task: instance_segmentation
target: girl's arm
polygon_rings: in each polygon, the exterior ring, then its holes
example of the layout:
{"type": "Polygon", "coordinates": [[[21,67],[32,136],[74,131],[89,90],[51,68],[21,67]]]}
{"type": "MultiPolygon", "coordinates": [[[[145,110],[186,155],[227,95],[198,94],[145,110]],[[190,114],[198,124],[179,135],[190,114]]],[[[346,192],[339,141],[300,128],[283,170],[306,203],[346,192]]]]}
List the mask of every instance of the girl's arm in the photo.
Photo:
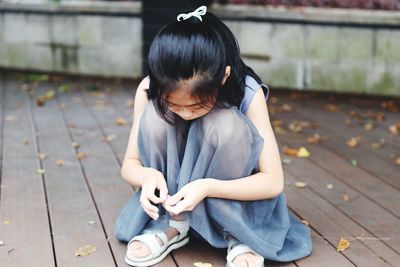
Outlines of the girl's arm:
{"type": "Polygon", "coordinates": [[[247,116],[256,127],[260,135],[264,140],[263,148],[259,160],[259,172],[249,176],[237,179],[231,180],[206,179],[204,186],[206,187],[207,196],[210,197],[230,199],[241,200],[258,200],[272,198],[278,195],[283,191],[284,185],[284,179],[282,166],[278,147],[271,125],[264,94],[261,87],[256,93],[247,112],[247,116]]]}
{"type": "Polygon", "coordinates": [[[142,179],[144,175],[144,168],[141,163],[139,153],[137,147],[137,135],[140,118],[143,113],[145,108],[149,101],[146,94],[145,89],[148,89],[149,83],[149,78],[145,77],[141,82],[138,87],[135,95],[134,110],[133,124],[131,130],[128,144],[122,166],[121,170],[121,174],[122,178],[130,184],[137,188],[142,186],[142,179]]]}

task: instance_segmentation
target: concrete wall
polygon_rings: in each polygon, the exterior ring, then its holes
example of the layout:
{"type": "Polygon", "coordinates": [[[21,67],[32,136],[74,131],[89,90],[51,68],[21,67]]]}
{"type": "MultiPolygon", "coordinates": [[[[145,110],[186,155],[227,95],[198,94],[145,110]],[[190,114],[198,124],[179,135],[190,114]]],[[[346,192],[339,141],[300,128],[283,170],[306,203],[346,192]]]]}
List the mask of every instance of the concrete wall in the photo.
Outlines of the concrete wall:
{"type": "Polygon", "coordinates": [[[0,13],[0,66],[10,68],[62,72],[77,74],[109,76],[136,77],[141,75],[142,22],[140,16],[140,4],[128,4],[129,12],[124,12],[122,4],[115,13],[105,6],[98,8],[94,7],[88,10],[83,6],[70,6],[66,4],[60,7],[52,6],[44,7],[32,6],[26,10],[11,9],[11,4],[0,13]]]}
{"type": "MultiPolygon", "coordinates": [[[[242,6],[223,6],[213,5],[212,11],[224,19],[236,36],[241,47],[243,59],[258,72],[265,82],[275,87],[284,87],[300,89],[357,92],[400,96],[400,13],[381,11],[377,12],[365,11],[312,9],[308,8],[291,9],[242,6]]],[[[0,4],[0,66],[12,68],[64,72],[91,75],[137,77],[141,76],[141,49],[142,43],[140,11],[140,3],[120,3],[99,3],[95,5],[75,4],[47,5],[42,7],[25,5],[24,11],[14,5],[0,4]]]]}

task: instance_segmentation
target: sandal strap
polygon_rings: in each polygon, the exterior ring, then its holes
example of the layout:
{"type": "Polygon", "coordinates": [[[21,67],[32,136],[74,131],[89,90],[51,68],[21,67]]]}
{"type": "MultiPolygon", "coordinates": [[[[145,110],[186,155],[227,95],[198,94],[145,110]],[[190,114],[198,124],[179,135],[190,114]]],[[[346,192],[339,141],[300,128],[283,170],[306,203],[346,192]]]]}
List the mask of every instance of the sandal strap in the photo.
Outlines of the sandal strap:
{"type": "Polygon", "coordinates": [[[171,220],[170,218],[169,222],[169,226],[176,229],[179,233],[180,236],[185,235],[185,237],[190,227],[187,221],[181,221],[171,220]]]}
{"type": "MultiPolygon", "coordinates": [[[[136,236],[132,238],[128,245],[129,246],[133,241],[137,241],[141,242],[147,246],[151,253],[150,254],[151,257],[158,256],[164,250],[164,246],[166,246],[168,242],[168,239],[165,233],[161,231],[157,232],[150,232],[140,235],[136,236]],[[163,244],[161,246],[157,238],[158,236],[161,240],[163,244]]],[[[146,258],[141,258],[142,261],[146,258]]]]}

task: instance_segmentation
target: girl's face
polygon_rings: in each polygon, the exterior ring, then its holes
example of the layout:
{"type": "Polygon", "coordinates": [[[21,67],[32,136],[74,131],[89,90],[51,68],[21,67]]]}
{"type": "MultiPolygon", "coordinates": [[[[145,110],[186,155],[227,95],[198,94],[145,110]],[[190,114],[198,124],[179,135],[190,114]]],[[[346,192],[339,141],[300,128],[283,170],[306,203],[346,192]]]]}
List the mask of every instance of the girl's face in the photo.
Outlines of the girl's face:
{"type": "Polygon", "coordinates": [[[194,97],[186,90],[179,89],[169,94],[170,95],[163,101],[167,101],[168,109],[179,116],[185,120],[191,120],[196,119],[205,115],[211,110],[215,102],[210,103],[201,102],[198,98],[194,97]]]}

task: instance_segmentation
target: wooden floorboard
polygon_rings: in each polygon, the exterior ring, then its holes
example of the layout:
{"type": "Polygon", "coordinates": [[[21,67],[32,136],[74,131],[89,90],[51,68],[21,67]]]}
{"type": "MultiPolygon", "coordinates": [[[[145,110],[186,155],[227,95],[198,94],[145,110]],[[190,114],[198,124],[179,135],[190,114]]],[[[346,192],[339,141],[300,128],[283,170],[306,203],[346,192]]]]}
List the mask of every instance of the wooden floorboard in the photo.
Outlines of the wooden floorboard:
{"type": "MultiPolygon", "coordinates": [[[[115,266],[114,260],[107,241],[96,206],[80,162],[76,155],[79,150],[74,148],[63,117],[55,100],[50,100],[41,107],[34,105],[35,115],[41,151],[49,156],[43,162],[50,213],[57,266],[115,266]],[[75,257],[76,249],[87,245],[96,245],[96,254],[83,257],[75,257]],[[63,167],[57,165],[57,160],[64,160],[63,167]]],[[[45,83],[36,88],[36,96],[43,95],[49,90],[56,90],[55,84],[45,83]]]]}
{"type": "Polygon", "coordinates": [[[9,80],[5,83],[5,99],[1,102],[5,112],[3,143],[3,151],[1,181],[0,231],[0,239],[4,244],[0,249],[0,257],[2,266],[49,266],[54,265],[52,242],[46,204],[44,189],[41,175],[37,173],[40,163],[37,157],[37,152],[34,128],[32,123],[27,93],[21,90],[21,82],[9,80]]]}
{"type": "Polygon", "coordinates": [[[328,114],[323,108],[319,108],[319,112],[315,112],[315,106],[313,110],[310,106],[311,106],[312,101],[308,100],[306,104],[298,104],[294,117],[290,112],[289,116],[292,116],[292,119],[312,121],[319,122],[321,126],[314,130],[309,129],[305,129],[306,133],[317,132],[324,136],[328,137],[330,139],[323,144],[330,147],[349,159],[353,159],[357,160],[358,166],[369,172],[373,175],[380,178],[400,190],[400,179],[398,179],[398,167],[391,161],[390,154],[394,153],[399,150],[394,149],[388,144],[385,149],[389,151],[380,157],[371,147],[371,143],[379,140],[369,138],[369,133],[366,131],[360,132],[360,126],[351,128],[345,126],[342,120],[337,119],[342,113],[338,113],[328,114]],[[350,148],[346,145],[346,141],[348,138],[360,135],[362,139],[358,147],[350,148]]]}
{"type": "MultiPolygon", "coordinates": [[[[130,186],[120,178],[120,169],[125,152],[133,117],[133,101],[137,82],[87,79],[72,79],[55,82],[46,82],[35,85],[35,96],[29,100],[27,92],[20,90],[22,82],[10,78],[5,80],[6,88],[0,87],[0,159],[1,181],[0,202],[0,241],[5,242],[0,247],[0,266],[80,266],[127,266],[124,261],[126,244],[117,241],[113,235],[116,217],[133,192],[130,186]],[[35,98],[49,90],[56,92],[59,84],[69,84],[70,92],[60,93],[42,107],[36,105],[35,98]],[[74,257],[75,249],[92,243],[98,250],[87,257],[74,257]],[[99,91],[81,90],[94,84],[100,87],[99,91]],[[77,152],[86,152],[86,157],[79,159],[75,158],[77,152]],[[118,117],[127,121],[125,125],[116,125],[118,117]],[[47,159],[37,158],[37,153],[47,153],[47,159]],[[60,167],[55,162],[60,159],[64,161],[64,166],[60,167]],[[45,172],[40,175],[36,170],[42,168],[45,172]],[[79,143],[79,147],[73,148],[72,142],[79,143]]],[[[275,133],[282,158],[290,158],[292,163],[284,164],[286,187],[285,192],[290,210],[294,216],[309,223],[312,234],[313,251],[310,256],[294,262],[280,263],[266,261],[266,266],[400,266],[400,198],[399,167],[393,163],[392,155],[399,156],[399,136],[391,135],[387,127],[399,121],[399,114],[381,109],[379,100],[333,98],[327,95],[305,96],[295,99],[291,93],[275,93],[278,104],[269,99],[269,108],[284,103],[289,103],[296,109],[292,113],[270,112],[271,119],[284,121],[286,134],[275,133]],[[311,153],[311,158],[300,158],[287,156],[281,151],[286,144],[293,147],[305,146],[311,153]],[[294,120],[304,120],[318,124],[317,128],[306,128],[298,134],[288,130],[287,125],[294,120]],[[363,125],[375,112],[382,112],[386,117],[385,121],[375,123],[376,127],[371,131],[364,130],[363,125]],[[307,143],[306,138],[316,132],[329,138],[320,144],[312,145],[307,143]],[[340,253],[335,250],[340,237],[352,240],[349,248],[340,253]],[[363,137],[359,146],[352,149],[347,147],[346,138],[358,135],[363,137]],[[338,113],[332,113],[324,109],[325,104],[335,104],[342,110],[338,113]],[[385,137],[385,146],[374,150],[369,144],[385,137]],[[294,186],[296,180],[308,183],[304,189],[294,186]],[[352,118],[348,113],[352,110],[358,112],[362,118],[352,118]],[[344,121],[350,119],[352,126],[345,126],[344,121]],[[357,160],[357,167],[350,163],[351,158],[357,160]]],[[[215,267],[225,266],[226,249],[217,249],[192,237],[191,243],[172,253],[157,267],[192,266],[196,262],[209,262],[215,267]]]]}

